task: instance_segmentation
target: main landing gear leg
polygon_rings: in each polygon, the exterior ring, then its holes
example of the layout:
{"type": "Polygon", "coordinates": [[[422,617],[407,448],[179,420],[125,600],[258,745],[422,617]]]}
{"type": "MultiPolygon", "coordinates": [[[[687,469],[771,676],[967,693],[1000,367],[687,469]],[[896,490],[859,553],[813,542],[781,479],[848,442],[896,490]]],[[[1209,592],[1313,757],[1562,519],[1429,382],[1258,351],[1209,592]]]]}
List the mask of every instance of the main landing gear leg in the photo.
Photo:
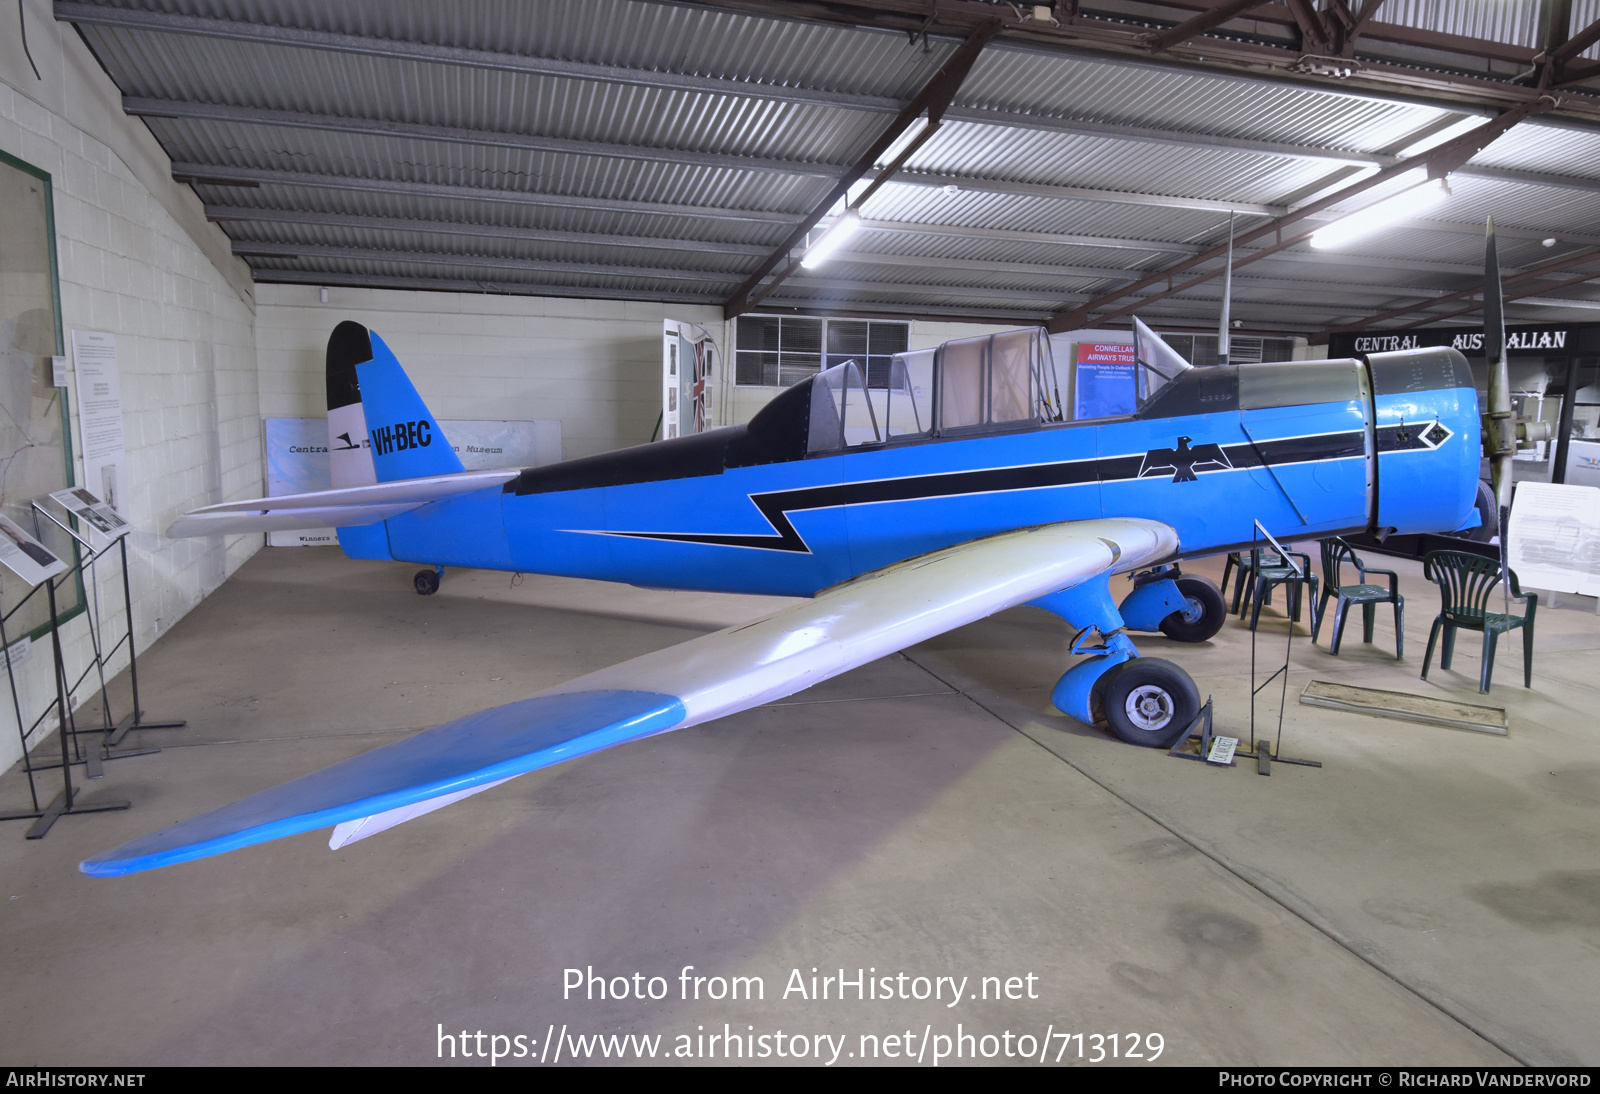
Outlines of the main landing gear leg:
{"type": "Polygon", "coordinates": [[[1146,747],[1166,747],[1192,723],[1201,706],[1197,689],[1186,671],[1163,659],[1143,658],[1125,632],[1125,622],[1109,592],[1109,575],[1103,575],[1031,602],[1058,615],[1080,630],[1069,652],[1091,656],[1063,674],[1052,692],[1052,702],[1066,714],[1091,725],[1101,715],[1121,740],[1146,747]],[[1099,645],[1088,644],[1095,633],[1102,639],[1099,645]]]}
{"type": "Polygon", "coordinates": [[[419,595],[430,596],[437,592],[440,587],[443,570],[443,566],[437,565],[430,569],[419,570],[414,576],[414,588],[419,595]]]}

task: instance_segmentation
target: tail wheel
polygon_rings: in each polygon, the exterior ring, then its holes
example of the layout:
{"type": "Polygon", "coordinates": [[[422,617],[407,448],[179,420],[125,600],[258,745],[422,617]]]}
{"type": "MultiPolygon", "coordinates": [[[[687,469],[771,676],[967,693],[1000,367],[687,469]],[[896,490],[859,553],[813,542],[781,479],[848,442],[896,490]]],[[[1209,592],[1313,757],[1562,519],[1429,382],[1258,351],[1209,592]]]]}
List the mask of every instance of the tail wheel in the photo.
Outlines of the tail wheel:
{"type": "Polygon", "coordinates": [[[1173,640],[1188,643],[1205,642],[1218,633],[1227,617],[1225,601],[1218,587],[1206,577],[1195,575],[1182,575],[1174,581],[1185,600],[1185,606],[1167,616],[1160,624],[1161,632],[1173,640]]]}
{"type": "Polygon", "coordinates": [[[414,577],[414,588],[419,595],[426,596],[432,595],[438,591],[441,581],[439,573],[433,569],[424,569],[417,572],[414,577]]]}
{"type": "Polygon", "coordinates": [[[1107,672],[1103,700],[1105,717],[1113,732],[1125,742],[1146,747],[1168,747],[1193,721],[1201,709],[1198,689],[1188,674],[1178,666],[1163,659],[1135,658],[1107,672]]]}

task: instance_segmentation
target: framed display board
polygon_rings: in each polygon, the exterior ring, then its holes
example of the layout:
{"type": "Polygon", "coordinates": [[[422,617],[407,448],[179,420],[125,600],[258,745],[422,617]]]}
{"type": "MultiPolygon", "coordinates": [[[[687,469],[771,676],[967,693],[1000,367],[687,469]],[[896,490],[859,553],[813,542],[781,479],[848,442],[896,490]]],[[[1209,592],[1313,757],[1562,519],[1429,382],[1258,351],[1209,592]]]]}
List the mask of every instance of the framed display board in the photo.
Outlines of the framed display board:
{"type": "MultiPolygon", "coordinates": [[[[50,175],[0,151],[0,512],[30,532],[35,530],[29,502],[73,485],[68,389],[57,385],[57,358],[64,354],[50,175]]],[[[38,637],[49,625],[43,596],[28,605],[7,630],[12,635],[38,637]]],[[[53,526],[36,529],[40,540],[56,556],[76,563],[78,549],[70,536],[53,526]]],[[[81,575],[57,590],[61,619],[69,618],[84,609],[81,575]]],[[[9,612],[29,591],[19,580],[0,581],[3,610],[9,612]]]]}

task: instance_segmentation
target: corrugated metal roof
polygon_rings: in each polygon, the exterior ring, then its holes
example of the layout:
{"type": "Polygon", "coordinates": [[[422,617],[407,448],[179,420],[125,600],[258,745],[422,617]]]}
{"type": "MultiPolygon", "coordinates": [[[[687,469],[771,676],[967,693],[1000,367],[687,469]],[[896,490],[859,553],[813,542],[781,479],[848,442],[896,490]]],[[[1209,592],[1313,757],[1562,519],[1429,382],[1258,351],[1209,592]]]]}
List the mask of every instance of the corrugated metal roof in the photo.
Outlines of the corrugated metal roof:
{"type": "Polygon", "coordinates": [[[1443,108],[1403,102],[1388,102],[1322,89],[1267,82],[1253,84],[1191,70],[1127,66],[1071,55],[1052,55],[1028,51],[1001,51],[982,58],[959,95],[960,104],[1058,117],[1147,125],[1188,133],[1204,133],[1338,149],[1372,151],[1383,149],[1446,113],[1443,108]]]}
{"type": "MultiPolygon", "coordinates": [[[[955,48],[948,39],[913,45],[907,36],[694,5],[625,0],[112,0],[116,8],[229,20],[248,38],[250,23],[364,37],[355,49],[330,41],[298,45],[87,24],[81,30],[122,92],[180,114],[192,103],[313,116],[149,117],[148,126],[209,206],[235,210],[221,221],[261,278],[323,276],[440,285],[502,282],[519,290],[672,299],[725,295],[829,192],[831,177],[858,157],[955,48]],[[374,123],[405,123],[492,136],[373,134],[374,123]],[[432,47],[489,51],[497,56],[461,65],[432,47]],[[260,185],[220,185],[206,170],[240,172],[260,185]],[[693,153],[760,159],[761,164],[693,161],[693,153]],[[545,140],[534,150],[492,134],[545,140]],[[556,73],[565,63],[619,68],[556,73]]],[[[983,54],[955,100],[961,109],[909,162],[910,174],[886,185],[864,207],[869,219],[973,231],[972,235],[867,230],[849,246],[852,259],[783,287],[772,299],[949,313],[1031,315],[1159,269],[1226,236],[1228,206],[1281,207],[1351,173],[1335,159],[1307,154],[1391,155],[1461,116],[1450,106],[1003,42],[983,54]],[[1016,232],[1108,240],[1106,246],[984,234],[1016,232]]],[[[1387,289],[1457,288],[1482,256],[1477,234],[1410,225],[1369,238],[1333,260],[1305,253],[1253,263],[1237,281],[1236,313],[1301,327],[1372,309],[1387,289]]],[[[1600,131],[1530,121],[1489,146],[1473,163],[1578,180],[1453,178],[1454,196],[1433,217],[1575,236],[1600,230],[1600,131]]],[[[1391,23],[1529,46],[1540,41],[1533,0],[1387,0],[1381,16],[1391,23]]],[[[1564,251],[1511,235],[1500,244],[1507,265],[1536,264],[1564,251]]],[[[1147,305],[1154,316],[1199,310],[1213,287],[1147,305]]],[[[1600,16],[1600,0],[1574,0],[1573,30],[1600,16]]],[[[1258,212],[1239,216],[1241,231],[1264,220],[1258,212]]]]}
{"type": "Polygon", "coordinates": [[[1436,0],[1385,0],[1380,16],[1387,23],[1496,42],[1537,48],[1541,44],[1543,13],[1541,4],[1530,0],[1451,0],[1447,4],[1436,0]]]}
{"type": "Polygon", "coordinates": [[[1327,174],[1331,168],[1323,161],[1264,156],[1256,153],[1146,143],[954,122],[945,124],[910,160],[907,168],[924,172],[1189,197],[1265,205],[1327,174]]]}
{"type": "MultiPolygon", "coordinates": [[[[1577,33],[1600,20],[1600,0],[1571,0],[1571,8],[1569,24],[1569,36],[1577,33]]],[[[1589,60],[1600,60],[1600,43],[1596,43],[1583,50],[1578,56],[1589,60]]]]}

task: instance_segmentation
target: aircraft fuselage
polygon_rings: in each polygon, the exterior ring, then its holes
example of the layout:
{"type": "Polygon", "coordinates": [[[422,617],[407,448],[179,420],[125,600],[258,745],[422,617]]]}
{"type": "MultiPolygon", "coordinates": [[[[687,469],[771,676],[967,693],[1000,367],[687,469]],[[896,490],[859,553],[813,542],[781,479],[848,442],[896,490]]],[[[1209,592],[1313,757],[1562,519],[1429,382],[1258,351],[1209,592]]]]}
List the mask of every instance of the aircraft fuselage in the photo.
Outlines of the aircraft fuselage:
{"type": "Polygon", "coordinates": [[[1185,372],[1133,417],[931,432],[824,453],[807,453],[805,385],[783,392],[749,424],[524,471],[502,488],[435,503],[377,525],[340,531],[341,542],[353,556],[604,579],[658,587],[803,596],[906,558],[1021,527],[1107,516],[1153,518],[1178,529],[1184,558],[1250,545],[1256,520],[1281,539],[1300,539],[1386,528],[1407,532],[1455,530],[1472,518],[1479,464],[1479,408],[1465,360],[1452,350],[1374,354],[1369,362],[1333,361],[1200,368],[1185,372]]]}

